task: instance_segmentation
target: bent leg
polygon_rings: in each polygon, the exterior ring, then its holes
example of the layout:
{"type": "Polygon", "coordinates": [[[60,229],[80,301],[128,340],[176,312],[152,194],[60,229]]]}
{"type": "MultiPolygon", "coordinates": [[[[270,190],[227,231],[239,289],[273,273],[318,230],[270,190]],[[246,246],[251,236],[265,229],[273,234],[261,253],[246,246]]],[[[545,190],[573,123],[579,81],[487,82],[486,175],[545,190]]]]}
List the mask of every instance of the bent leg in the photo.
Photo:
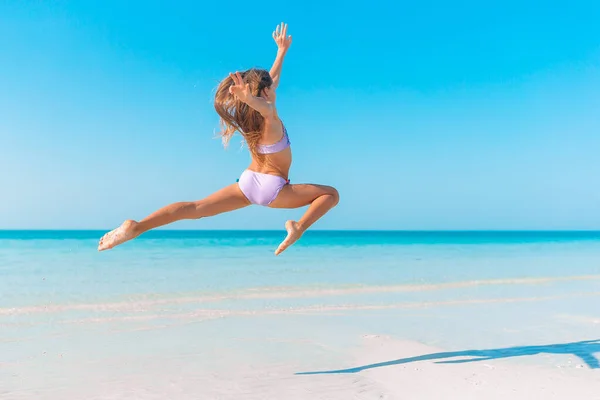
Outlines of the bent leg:
{"type": "Polygon", "coordinates": [[[239,188],[238,184],[232,184],[220,190],[201,200],[192,202],[179,202],[168,205],[154,212],[139,222],[132,220],[127,220],[119,227],[109,232],[101,238],[98,248],[99,251],[110,249],[136,237],[149,230],[181,220],[188,219],[197,219],[212,216],[242,208],[250,204],[239,188]]]}
{"type": "Polygon", "coordinates": [[[269,206],[273,208],[297,208],[310,205],[307,210],[299,221],[287,221],[285,225],[288,234],[286,238],[279,246],[274,253],[278,255],[300,238],[305,231],[339,202],[339,194],[337,190],[330,186],[310,184],[294,184],[285,186],[280,192],[276,199],[269,206]]]}

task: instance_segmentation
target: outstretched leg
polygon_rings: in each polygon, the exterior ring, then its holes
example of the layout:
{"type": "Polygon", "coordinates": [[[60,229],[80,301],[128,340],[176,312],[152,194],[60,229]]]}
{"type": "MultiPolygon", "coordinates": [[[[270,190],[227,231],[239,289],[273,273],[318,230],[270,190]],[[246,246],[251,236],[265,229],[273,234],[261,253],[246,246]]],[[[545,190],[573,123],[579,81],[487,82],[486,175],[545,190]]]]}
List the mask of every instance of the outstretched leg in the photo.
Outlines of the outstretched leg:
{"type": "Polygon", "coordinates": [[[277,208],[297,208],[310,205],[306,212],[299,221],[287,221],[285,225],[288,234],[284,241],[276,249],[275,254],[278,255],[299,239],[306,230],[339,202],[339,192],[334,188],[329,186],[310,184],[294,184],[292,185],[287,185],[282,189],[277,197],[270,205],[270,207],[277,208]]]}
{"type": "Polygon", "coordinates": [[[250,203],[240,190],[237,183],[228,186],[201,200],[193,202],[181,202],[173,203],[158,210],[148,216],[139,222],[132,220],[127,220],[119,227],[109,232],[101,238],[98,248],[99,251],[110,249],[136,237],[149,230],[181,220],[186,219],[197,219],[212,216],[242,208],[249,205],[250,203]]]}

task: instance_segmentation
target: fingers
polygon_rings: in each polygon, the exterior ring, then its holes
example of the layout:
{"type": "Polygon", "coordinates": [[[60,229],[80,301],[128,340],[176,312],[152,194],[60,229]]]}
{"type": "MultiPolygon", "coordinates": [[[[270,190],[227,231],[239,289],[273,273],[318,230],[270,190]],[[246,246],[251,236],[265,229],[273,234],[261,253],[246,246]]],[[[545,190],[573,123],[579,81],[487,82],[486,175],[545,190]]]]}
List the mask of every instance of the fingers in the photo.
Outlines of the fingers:
{"type": "Polygon", "coordinates": [[[233,85],[229,87],[229,92],[232,93],[243,87],[244,87],[242,77],[239,72],[234,73],[236,74],[230,73],[229,74],[233,82],[233,85]]]}
{"type": "Polygon", "coordinates": [[[234,85],[242,85],[243,83],[243,79],[240,73],[238,72],[234,73],[236,74],[229,73],[229,74],[232,79],[234,83],[234,85]]]}
{"type": "Polygon", "coordinates": [[[282,22],[281,24],[276,26],[276,30],[273,33],[273,38],[276,39],[281,38],[285,39],[287,34],[287,27],[288,27],[287,23],[282,22]]]}
{"type": "Polygon", "coordinates": [[[234,86],[238,85],[237,78],[237,76],[232,73],[229,73],[229,75],[232,79],[234,84],[234,86]]]}

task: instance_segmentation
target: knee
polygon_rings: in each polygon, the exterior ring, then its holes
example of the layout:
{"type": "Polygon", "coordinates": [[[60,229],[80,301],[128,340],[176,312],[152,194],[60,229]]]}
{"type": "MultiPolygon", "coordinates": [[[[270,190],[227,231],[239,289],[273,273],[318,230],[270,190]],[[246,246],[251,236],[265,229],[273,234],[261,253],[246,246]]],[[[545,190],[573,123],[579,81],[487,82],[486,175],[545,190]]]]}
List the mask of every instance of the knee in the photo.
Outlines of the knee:
{"type": "Polygon", "coordinates": [[[176,209],[180,216],[181,215],[182,219],[197,219],[203,217],[204,209],[203,205],[199,202],[191,201],[180,202],[176,203],[177,206],[176,209]]]}
{"type": "Polygon", "coordinates": [[[339,193],[337,189],[333,187],[328,187],[327,192],[327,194],[331,196],[333,200],[333,206],[336,206],[339,202],[339,193]]]}
{"type": "Polygon", "coordinates": [[[193,214],[194,214],[194,218],[199,218],[208,217],[212,216],[210,212],[211,211],[209,206],[205,200],[198,200],[200,201],[191,202],[189,203],[189,207],[193,214]]]}

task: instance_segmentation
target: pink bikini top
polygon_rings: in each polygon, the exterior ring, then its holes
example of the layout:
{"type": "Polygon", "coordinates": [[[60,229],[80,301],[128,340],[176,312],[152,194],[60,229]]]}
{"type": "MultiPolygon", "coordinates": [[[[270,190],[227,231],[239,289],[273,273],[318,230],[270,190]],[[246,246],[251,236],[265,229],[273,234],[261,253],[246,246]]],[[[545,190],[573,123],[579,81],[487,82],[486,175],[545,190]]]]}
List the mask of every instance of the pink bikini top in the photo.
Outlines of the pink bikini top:
{"type": "Polygon", "coordinates": [[[263,154],[270,154],[279,152],[285,149],[291,145],[285,126],[284,126],[282,122],[283,134],[281,139],[277,142],[272,144],[266,145],[258,145],[258,153],[263,154]]]}

